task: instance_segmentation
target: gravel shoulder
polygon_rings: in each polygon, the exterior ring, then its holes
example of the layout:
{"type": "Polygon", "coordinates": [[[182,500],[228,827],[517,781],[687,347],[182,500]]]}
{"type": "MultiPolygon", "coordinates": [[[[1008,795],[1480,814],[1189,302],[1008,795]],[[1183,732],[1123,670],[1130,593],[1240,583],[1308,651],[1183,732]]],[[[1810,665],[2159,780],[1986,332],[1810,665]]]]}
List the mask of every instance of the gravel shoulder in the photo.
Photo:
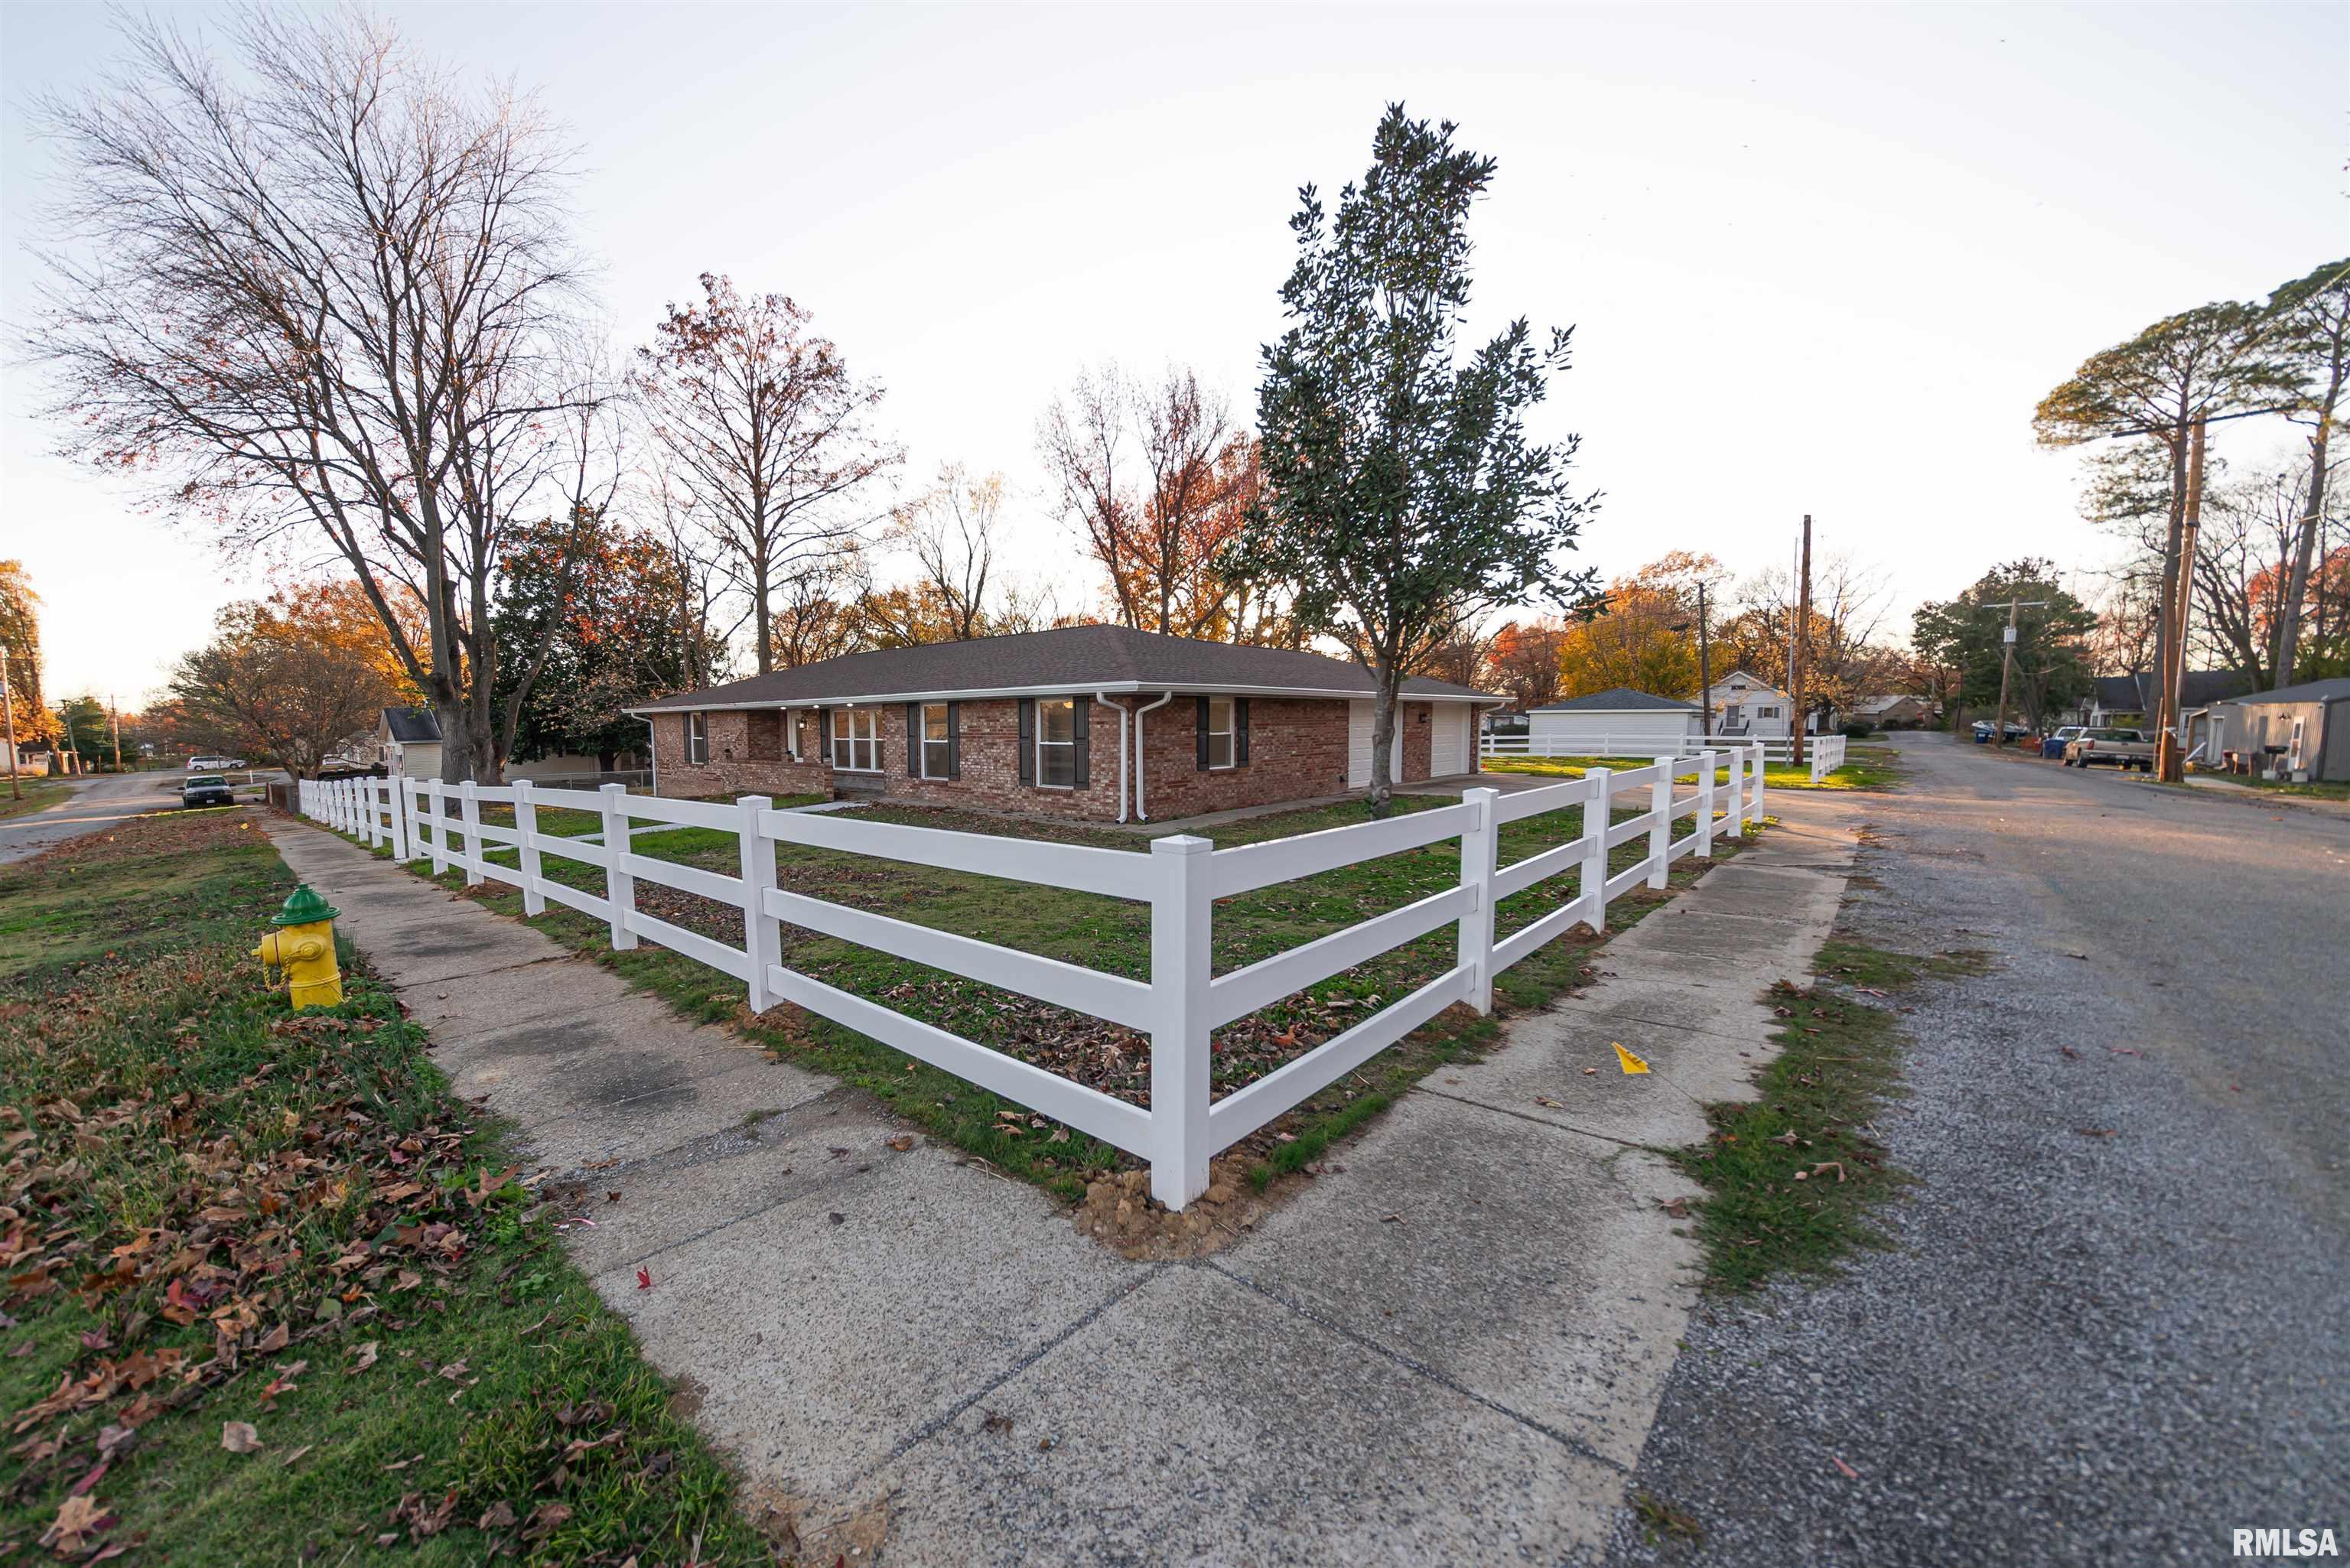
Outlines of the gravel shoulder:
{"type": "Polygon", "coordinates": [[[1823,1285],[1794,1282],[1698,1308],[1636,1472],[1634,1487],[1695,1521],[1700,1540],[1658,1536],[1627,1510],[1609,1546],[1613,1563],[2210,1563],[2228,1558],[2232,1528],[2350,1525],[2350,1352],[2342,1023],[2350,996],[2342,943],[2350,895],[2350,826],[2305,813],[2261,814],[2102,775],[2002,765],[1930,735],[1904,738],[1908,786],[1865,807],[1873,829],[1843,924],[1863,939],[1914,952],[1971,946],[1994,955],[1990,973],[1906,992],[1908,1097],[1880,1124],[1894,1161],[1920,1180],[1884,1218],[1890,1242],[1823,1285]]]}

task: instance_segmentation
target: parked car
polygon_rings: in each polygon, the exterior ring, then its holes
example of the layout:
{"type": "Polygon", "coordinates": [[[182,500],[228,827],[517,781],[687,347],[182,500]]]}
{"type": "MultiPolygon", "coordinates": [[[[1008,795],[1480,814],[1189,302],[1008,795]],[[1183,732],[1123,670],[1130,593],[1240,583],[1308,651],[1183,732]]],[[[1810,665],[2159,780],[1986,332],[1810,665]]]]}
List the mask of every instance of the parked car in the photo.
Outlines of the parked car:
{"type": "Polygon", "coordinates": [[[316,776],[319,782],[335,782],[363,777],[383,778],[389,776],[389,768],[383,763],[366,765],[349,762],[330,762],[321,765],[316,776]]]}
{"type": "Polygon", "coordinates": [[[225,778],[216,774],[189,775],[182,784],[182,808],[231,805],[235,804],[232,788],[225,778]]]}
{"type": "Polygon", "coordinates": [[[2085,732],[2087,725],[2068,725],[2061,727],[2042,740],[2040,755],[2044,759],[2064,759],[2069,743],[2085,732]]]}
{"type": "MultiPolygon", "coordinates": [[[[1997,727],[1993,721],[1976,721],[1972,727],[1974,742],[1979,744],[1989,743],[1997,727]]],[[[2020,722],[2009,721],[2004,729],[2005,739],[2011,742],[2027,738],[2030,733],[2029,728],[2020,722]]]]}
{"type": "Polygon", "coordinates": [[[2067,744],[2064,756],[2064,765],[2084,768],[2107,763],[2126,771],[2133,768],[2142,772],[2152,772],[2157,746],[2137,729],[2095,728],[2085,730],[2067,744]]]}
{"type": "Polygon", "coordinates": [[[248,765],[244,759],[217,755],[192,756],[185,766],[189,773],[208,773],[244,768],[248,765]]]}

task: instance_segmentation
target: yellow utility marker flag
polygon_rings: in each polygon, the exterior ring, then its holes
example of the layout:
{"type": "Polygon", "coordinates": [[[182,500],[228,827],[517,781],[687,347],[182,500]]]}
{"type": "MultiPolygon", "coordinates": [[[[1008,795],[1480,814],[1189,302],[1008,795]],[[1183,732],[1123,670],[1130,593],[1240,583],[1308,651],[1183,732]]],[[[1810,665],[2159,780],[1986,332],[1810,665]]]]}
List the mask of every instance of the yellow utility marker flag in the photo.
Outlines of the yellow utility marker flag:
{"type": "Polygon", "coordinates": [[[1649,1064],[1645,1059],[1626,1050],[1620,1044],[1610,1042],[1617,1056],[1623,1072],[1627,1075],[1644,1075],[1650,1072],[1649,1064]]]}

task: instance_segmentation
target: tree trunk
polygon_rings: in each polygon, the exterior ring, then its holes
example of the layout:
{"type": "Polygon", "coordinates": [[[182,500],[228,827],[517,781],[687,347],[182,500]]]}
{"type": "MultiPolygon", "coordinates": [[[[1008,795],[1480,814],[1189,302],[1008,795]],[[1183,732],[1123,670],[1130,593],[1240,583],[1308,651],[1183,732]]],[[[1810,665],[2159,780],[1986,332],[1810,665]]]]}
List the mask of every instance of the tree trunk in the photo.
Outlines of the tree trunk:
{"type": "Polygon", "coordinates": [[[1370,776],[1365,802],[1375,818],[1384,818],[1391,809],[1393,781],[1390,761],[1398,713],[1399,675],[1384,661],[1378,667],[1370,776]]]}
{"type": "Polygon", "coordinates": [[[2330,409],[2321,419],[2310,441],[2312,462],[2307,505],[2300,524],[2292,564],[2278,615],[2278,628],[2273,668],[2276,687],[2281,688],[2293,683],[2302,607],[2313,563],[2317,537],[2324,514],[2330,417],[2330,409]]]}

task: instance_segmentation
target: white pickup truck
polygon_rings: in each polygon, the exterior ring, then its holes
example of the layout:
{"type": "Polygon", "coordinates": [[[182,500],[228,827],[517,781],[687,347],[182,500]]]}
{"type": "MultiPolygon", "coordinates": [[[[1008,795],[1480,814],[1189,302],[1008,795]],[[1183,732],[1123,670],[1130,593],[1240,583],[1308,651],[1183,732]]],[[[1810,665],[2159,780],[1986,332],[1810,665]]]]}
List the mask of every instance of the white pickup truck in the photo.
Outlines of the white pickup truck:
{"type": "Polygon", "coordinates": [[[2088,728],[2066,744],[2063,761],[2065,766],[2088,767],[2101,763],[2151,773],[2156,760],[2156,744],[2137,729],[2088,728]]]}

